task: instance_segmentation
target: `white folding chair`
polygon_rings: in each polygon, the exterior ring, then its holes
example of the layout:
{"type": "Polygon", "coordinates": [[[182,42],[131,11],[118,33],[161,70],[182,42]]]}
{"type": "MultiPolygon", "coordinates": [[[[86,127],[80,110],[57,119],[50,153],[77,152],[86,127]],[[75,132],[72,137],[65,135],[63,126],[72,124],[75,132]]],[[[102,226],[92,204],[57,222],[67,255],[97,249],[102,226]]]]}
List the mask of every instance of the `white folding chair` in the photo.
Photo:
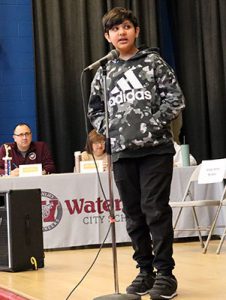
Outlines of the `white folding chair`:
{"type": "Polygon", "coordinates": [[[216,225],[219,217],[220,213],[221,212],[223,207],[226,206],[226,197],[225,199],[226,193],[226,187],[225,185],[223,199],[221,199],[221,202],[219,206],[216,214],[215,223],[214,222],[212,230],[213,232],[215,228],[223,228],[223,231],[221,235],[220,241],[218,245],[218,247],[216,253],[219,254],[220,254],[221,249],[225,239],[226,235],[226,224],[224,225],[216,225]]]}
{"type": "Polygon", "coordinates": [[[220,242],[217,249],[216,253],[219,254],[224,241],[224,239],[226,235],[226,224],[223,225],[217,224],[222,207],[226,205],[226,201],[225,197],[226,191],[226,186],[225,186],[222,193],[219,206],[218,207],[215,215],[206,241],[205,244],[203,251],[203,253],[206,253],[209,243],[211,239],[211,237],[213,233],[216,228],[224,228],[223,233],[222,233],[220,242]]]}
{"type": "MultiPolygon", "coordinates": [[[[217,221],[217,212],[221,202],[221,199],[194,199],[194,185],[198,183],[198,178],[201,166],[201,163],[193,172],[190,178],[184,193],[184,195],[181,201],[170,201],[169,203],[172,208],[174,213],[176,212],[175,208],[179,208],[179,212],[178,209],[173,227],[175,231],[192,231],[197,232],[200,242],[201,246],[203,249],[203,253],[206,253],[207,248],[217,221]],[[177,228],[180,217],[181,219],[182,211],[186,208],[191,208],[194,221],[194,228],[185,228],[179,229],[177,228]],[[208,224],[199,225],[203,222],[199,220],[197,212],[197,208],[203,208],[206,207],[216,207],[214,214],[213,220],[208,224]],[[202,232],[206,232],[208,236],[206,241],[204,244],[202,232]]],[[[210,185],[211,183],[201,185],[210,185]]]]}

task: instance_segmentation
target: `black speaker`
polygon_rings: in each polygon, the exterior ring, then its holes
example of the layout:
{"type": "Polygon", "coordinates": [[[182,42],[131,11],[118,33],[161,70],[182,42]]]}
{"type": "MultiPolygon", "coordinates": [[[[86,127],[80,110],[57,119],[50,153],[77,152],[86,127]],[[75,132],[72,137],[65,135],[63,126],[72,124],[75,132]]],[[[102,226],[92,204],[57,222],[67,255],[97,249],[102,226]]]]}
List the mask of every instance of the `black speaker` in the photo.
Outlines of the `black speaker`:
{"type": "Polygon", "coordinates": [[[23,190],[12,190],[0,192],[0,270],[9,271],[13,271],[13,272],[39,268],[44,267],[44,257],[43,240],[42,221],[41,198],[41,189],[25,189],[23,190]]]}

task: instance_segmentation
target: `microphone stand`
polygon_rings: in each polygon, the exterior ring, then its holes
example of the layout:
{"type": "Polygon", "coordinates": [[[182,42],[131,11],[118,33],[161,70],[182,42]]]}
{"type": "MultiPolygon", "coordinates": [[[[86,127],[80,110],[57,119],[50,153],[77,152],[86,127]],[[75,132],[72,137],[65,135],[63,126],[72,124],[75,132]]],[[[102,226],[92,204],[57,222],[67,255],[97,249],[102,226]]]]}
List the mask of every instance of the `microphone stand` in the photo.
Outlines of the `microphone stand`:
{"type": "Polygon", "coordinates": [[[93,300],[141,300],[141,296],[139,295],[127,294],[123,294],[119,293],[118,274],[117,254],[116,241],[115,218],[114,201],[112,183],[112,173],[111,166],[112,162],[111,157],[111,147],[109,133],[109,123],[108,112],[107,93],[106,74],[107,76],[106,65],[106,61],[100,62],[103,71],[104,93],[105,120],[106,124],[106,148],[108,167],[107,166],[108,178],[109,199],[110,201],[110,218],[111,226],[112,248],[113,259],[114,277],[114,281],[115,293],[94,298],[93,300]]]}

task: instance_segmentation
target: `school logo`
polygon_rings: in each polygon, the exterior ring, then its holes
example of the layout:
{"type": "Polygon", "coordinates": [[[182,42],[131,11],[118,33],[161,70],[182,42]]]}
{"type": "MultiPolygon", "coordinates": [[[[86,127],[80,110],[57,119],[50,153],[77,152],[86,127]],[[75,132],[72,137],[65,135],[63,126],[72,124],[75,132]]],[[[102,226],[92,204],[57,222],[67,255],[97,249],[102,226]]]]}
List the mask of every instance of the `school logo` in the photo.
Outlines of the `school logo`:
{"type": "Polygon", "coordinates": [[[29,155],[29,159],[31,160],[35,160],[36,158],[36,153],[35,152],[31,152],[29,155]]]}
{"type": "Polygon", "coordinates": [[[63,210],[62,211],[62,206],[60,202],[57,197],[53,194],[48,192],[42,191],[42,214],[43,228],[43,232],[52,230],[54,228],[59,224],[62,218],[63,210]]]}
{"type": "Polygon", "coordinates": [[[151,98],[151,92],[145,89],[144,87],[136,76],[132,70],[127,70],[123,75],[117,82],[116,85],[112,91],[111,90],[111,95],[112,95],[109,99],[109,105],[112,106],[126,102],[132,103],[136,100],[143,100],[145,99],[150,100],[151,98]]]}

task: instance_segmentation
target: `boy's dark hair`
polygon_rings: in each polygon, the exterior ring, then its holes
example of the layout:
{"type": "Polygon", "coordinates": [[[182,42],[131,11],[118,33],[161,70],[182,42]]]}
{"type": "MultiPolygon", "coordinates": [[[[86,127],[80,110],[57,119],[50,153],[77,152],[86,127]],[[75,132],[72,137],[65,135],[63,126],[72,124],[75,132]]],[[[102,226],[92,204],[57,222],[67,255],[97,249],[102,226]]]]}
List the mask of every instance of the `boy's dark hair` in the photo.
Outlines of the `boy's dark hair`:
{"type": "Polygon", "coordinates": [[[118,25],[122,23],[126,20],[128,20],[133,24],[135,28],[138,27],[138,23],[137,19],[134,15],[132,11],[122,7],[115,7],[109,11],[103,16],[102,21],[104,32],[106,32],[108,33],[111,28],[116,25],[118,25]]]}

